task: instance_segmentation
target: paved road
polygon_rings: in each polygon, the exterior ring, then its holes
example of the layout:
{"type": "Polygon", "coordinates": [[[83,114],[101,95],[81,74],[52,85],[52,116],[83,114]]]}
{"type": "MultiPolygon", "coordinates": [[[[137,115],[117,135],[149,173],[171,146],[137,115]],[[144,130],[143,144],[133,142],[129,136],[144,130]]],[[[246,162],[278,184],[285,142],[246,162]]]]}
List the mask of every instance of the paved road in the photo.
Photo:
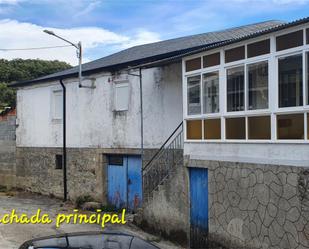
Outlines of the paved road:
{"type": "MultiPolygon", "coordinates": [[[[40,224],[36,225],[30,224],[0,224],[0,249],[15,249],[25,241],[37,237],[58,234],[68,232],[91,231],[102,231],[101,227],[97,225],[81,224],[77,225],[71,224],[64,224],[58,229],[56,228],[55,223],[47,225],[40,224]]],[[[41,209],[43,213],[48,213],[51,218],[54,219],[58,213],[70,213],[74,208],[70,205],[65,205],[59,200],[27,193],[16,193],[12,196],[8,196],[4,193],[0,193],[0,215],[1,219],[4,214],[10,213],[12,209],[15,209],[18,214],[24,213],[30,216],[36,213],[37,209],[41,209]]],[[[136,235],[144,239],[152,241],[158,246],[163,249],[178,249],[181,248],[165,241],[160,240],[160,238],[153,236],[142,231],[129,222],[125,225],[109,225],[104,229],[119,231],[136,235]]]]}

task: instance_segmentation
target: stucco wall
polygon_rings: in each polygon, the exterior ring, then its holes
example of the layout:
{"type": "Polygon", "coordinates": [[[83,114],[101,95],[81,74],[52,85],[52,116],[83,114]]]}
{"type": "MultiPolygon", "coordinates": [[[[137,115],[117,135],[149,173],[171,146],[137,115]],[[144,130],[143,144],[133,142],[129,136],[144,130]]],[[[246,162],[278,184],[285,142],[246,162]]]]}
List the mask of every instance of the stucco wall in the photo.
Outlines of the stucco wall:
{"type": "Polygon", "coordinates": [[[218,161],[198,160],[189,160],[185,163],[190,167],[201,167],[208,168],[209,188],[209,239],[220,243],[227,248],[297,248],[309,248],[309,173],[308,169],[301,167],[259,164],[239,163],[218,161]]]}
{"type": "MultiPolygon", "coordinates": [[[[118,113],[113,111],[114,98],[113,85],[110,74],[106,74],[92,75],[96,77],[96,89],[79,89],[77,81],[66,83],[67,91],[67,147],[77,147],[81,148],[90,147],[115,148],[140,148],[140,100],[139,77],[129,76],[130,88],[129,111],[118,113]]],[[[182,120],[181,64],[174,64],[160,68],[155,68],[143,70],[143,93],[144,115],[144,143],[146,148],[152,148],[159,147],[182,120]]],[[[17,147],[58,147],[62,145],[62,123],[52,121],[51,110],[51,99],[53,89],[62,89],[57,81],[52,85],[44,85],[21,89],[17,93],[17,106],[18,112],[17,147]]]]}
{"type": "Polygon", "coordinates": [[[184,155],[190,155],[190,159],[203,160],[209,160],[228,161],[250,163],[255,163],[257,162],[265,164],[282,165],[296,166],[309,167],[309,161],[308,144],[294,143],[252,143],[212,142],[208,143],[204,142],[185,142],[184,147],[184,155]]]}

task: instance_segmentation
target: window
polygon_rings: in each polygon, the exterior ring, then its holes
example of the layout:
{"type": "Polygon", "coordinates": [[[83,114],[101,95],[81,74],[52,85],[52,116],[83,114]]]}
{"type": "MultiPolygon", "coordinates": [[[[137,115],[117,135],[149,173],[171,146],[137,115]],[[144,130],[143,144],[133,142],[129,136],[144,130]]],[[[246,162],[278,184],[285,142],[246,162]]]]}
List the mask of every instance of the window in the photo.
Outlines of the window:
{"type": "Polygon", "coordinates": [[[188,120],[186,124],[187,124],[187,139],[202,139],[202,120],[188,120]]]}
{"type": "Polygon", "coordinates": [[[203,75],[203,113],[215,113],[219,112],[219,72],[217,71],[215,72],[207,73],[203,75]]]}
{"type": "Polygon", "coordinates": [[[128,110],[129,100],[129,84],[127,83],[115,83],[115,88],[114,110],[117,111],[124,111],[128,110]]]}
{"type": "Polygon", "coordinates": [[[245,117],[239,117],[235,118],[226,118],[226,138],[229,139],[245,139],[246,137],[246,124],[245,117]]]}
{"type": "Polygon", "coordinates": [[[203,66],[204,68],[207,67],[215,66],[220,64],[220,54],[218,51],[218,53],[207,55],[203,57],[203,66]]]}
{"type": "Polygon", "coordinates": [[[248,92],[249,104],[248,109],[250,110],[263,109],[267,109],[268,107],[268,62],[259,62],[261,63],[257,63],[248,65],[248,92]]]}
{"type": "Polygon", "coordinates": [[[246,47],[242,46],[240,47],[239,47],[231,49],[225,51],[225,61],[226,63],[235,61],[240,60],[245,58],[245,48],[246,47]]]}
{"type": "Polygon", "coordinates": [[[52,118],[55,119],[62,119],[63,113],[63,95],[62,90],[55,90],[54,92],[53,90],[52,105],[52,118]]]}
{"type": "Polygon", "coordinates": [[[244,110],[244,68],[245,67],[242,66],[233,68],[227,70],[227,110],[228,112],[235,111],[240,111],[244,110]]]}
{"type": "Polygon", "coordinates": [[[270,116],[259,116],[257,117],[248,117],[248,139],[257,139],[255,140],[264,139],[271,139],[271,123],[270,116]]]}
{"type": "Polygon", "coordinates": [[[304,114],[290,114],[286,115],[277,115],[277,138],[280,139],[304,139],[304,114]]]}
{"type": "Polygon", "coordinates": [[[186,66],[186,72],[196,70],[201,69],[201,58],[199,57],[200,58],[190,59],[192,60],[187,60],[185,64],[186,66]]]}
{"type": "Polygon", "coordinates": [[[287,57],[280,58],[278,63],[279,67],[278,69],[279,73],[279,107],[286,107],[299,106],[303,105],[302,77],[302,55],[295,55],[287,57]]]}
{"type": "Polygon", "coordinates": [[[307,105],[309,105],[309,52],[307,52],[306,55],[306,62],[307,74],[306,78],[307,84],[306,88],[307,86],[307,105]]]}
{"type": "Polygon", "coordinates": [[[309,28],[307,29],[306,30],[306,43],[309,44],[309,28]]]}
{"type": "Polygon", "coordinates": [[[268,39],[269,40],[265,40],[249,44],[248,43],[247,50],[247,57],[249,58],[253,57],[270,53],[270,40],[268,39]]]}
{"type": "Polygon", "coordinates": [[[206,119],[208,120],[204,120],[204,139],[221,139],[221,120],[219,119],[206,119]]]}
{"type": "Polygon", "coordinates": [[[59,154],[55,156],[55,169],[62,169],[63,167],[63,156],[60,154],[59,154]]]}
{"type": "Polygon", "coordinates": [[[123,156],[121,155],[109,155],[108,158],[108,164],[110,165],[119,166],[123,166],[123,156]]]}
{"type": "Polygon", "coordinates": [[[199,74],[198,76],[188,77],[187,80],[187,84],[188,90],[187,88],[188,94],[188,114],[201,114],[201,106],[200,91],[201,77],[199,74]]]}
{"type": "Polygon", "coordinates": [[[295,47],[302,46],[303,44],[303,30],[301,30],[287,34],[279,36],[276,39],[276,47],[277,51],[279,51],[295,47]]]}

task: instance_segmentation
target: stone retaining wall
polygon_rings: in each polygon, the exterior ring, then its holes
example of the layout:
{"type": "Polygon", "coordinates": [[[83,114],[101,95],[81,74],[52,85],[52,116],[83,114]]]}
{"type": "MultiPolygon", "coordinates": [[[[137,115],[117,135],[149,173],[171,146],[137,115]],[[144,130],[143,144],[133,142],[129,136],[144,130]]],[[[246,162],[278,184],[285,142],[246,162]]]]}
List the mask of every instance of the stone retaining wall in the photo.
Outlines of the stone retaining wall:
{"type": "Polygon", "coordinates": [[[15,111],[0,116],[0,185],[10,188],[15,186],[15,158],[16,144],[15,140],[16,120],[15,111]]]}
{"type": "Polygon", "coordinates": [[[278,248],[282,249],[287,248],[296,248],[298,249],[309,248],[309,168],[240,163],[197,160],[187,160],[187,166],[192,167],[206,167],[209,171],[209,239],[213,241],[217,241],[229,248],[278,248]]]}

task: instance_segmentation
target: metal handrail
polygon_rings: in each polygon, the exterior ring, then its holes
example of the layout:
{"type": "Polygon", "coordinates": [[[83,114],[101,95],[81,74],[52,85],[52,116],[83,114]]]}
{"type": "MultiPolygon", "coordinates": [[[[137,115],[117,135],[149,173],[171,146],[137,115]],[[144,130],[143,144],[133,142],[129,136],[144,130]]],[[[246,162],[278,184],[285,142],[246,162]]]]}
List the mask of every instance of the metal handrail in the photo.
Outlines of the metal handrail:
{"type": "Polygon", "coordinates": [[[165,146],[169,141],[176,133],[181,126],[182,128],[183,122],[183,120],[177,127],[163,144],[154,155],[149,161],[143,169],[142,172],[143,172],[149,167],[152,162],[157,156],[164,148],[165,146]]]}

